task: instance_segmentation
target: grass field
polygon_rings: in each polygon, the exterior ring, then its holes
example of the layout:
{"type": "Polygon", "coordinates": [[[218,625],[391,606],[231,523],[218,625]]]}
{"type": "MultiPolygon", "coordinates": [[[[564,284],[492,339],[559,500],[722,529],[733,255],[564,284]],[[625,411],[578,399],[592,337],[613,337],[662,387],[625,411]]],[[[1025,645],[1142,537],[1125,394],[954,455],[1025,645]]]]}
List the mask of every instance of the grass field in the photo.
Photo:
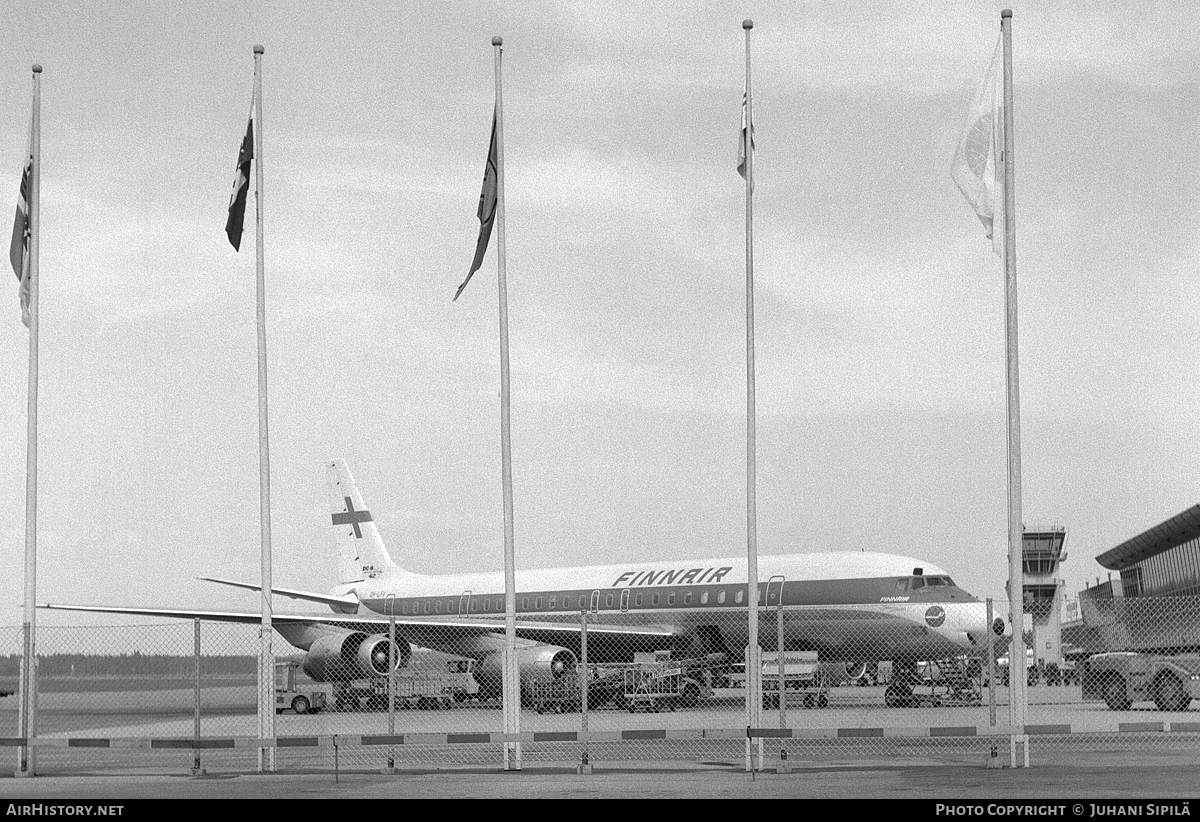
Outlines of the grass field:
{"type": "MultiPolygon", "coordinates": [[[[182,677],[154,675],[88,675],[84,676],[39,677],[36,688],[41,693],[53,693],[64,692],[81,693],[105,691],[134,691],[194,689],[195,683],[194,677],[182,677]]],[[[201,690],[210,687],[225,687],[255,684],[255,678],[253,674],[247,676],[237,675],[201,676],[201,690]]],[[[0,677],[0,692],[16,692],[18,677],[0,677]]]]}

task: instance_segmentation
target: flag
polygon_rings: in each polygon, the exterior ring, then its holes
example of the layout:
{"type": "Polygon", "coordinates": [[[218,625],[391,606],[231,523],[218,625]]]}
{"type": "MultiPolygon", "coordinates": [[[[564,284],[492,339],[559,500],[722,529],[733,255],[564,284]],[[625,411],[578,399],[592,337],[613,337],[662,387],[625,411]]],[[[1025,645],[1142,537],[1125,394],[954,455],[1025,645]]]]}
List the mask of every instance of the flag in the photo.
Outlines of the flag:
{"type": "Polygon", "coordinates": [[[980,219],[997,255],[1002,255],[1004,242],[1003,171],[1003,116],[1002,39],[998,39],[991,61],[970,109],[966,125],[955,151],[952,162],[952,178],[980,219]]]}
{"type": "Polygon", "coordinates": [[[498,199],[497,140],[497,120],[494,112],[490,146],[485,169],[485,173],[477,213],[478,218],[481,224],[474,258],[467,276],[458,289],[453,300],[458,298],[475,272],[481,267],[488,245],[495,217],[498,199]]]}
{"type": "Polygon", "coordinates": [[[248,121],[247,129],[239,153],[235,178],[230,199],[226,229],[227,236],[235,250],[240,250],[240,243],[243,231],[244,216],[249,183],[250,166],[254,155],[253,116],[248,121]]]}
{"type": "Polygon", "coordinates": [[[32,179],[33,163],[31,134],[30,147],[26,154],[26,159],[21,180],[10,246],[10,261],[17,278],[20,282],[19,295],[23,322],[26,327],[30,327],[30,234],[31,230],[30,215],[30,190],[32,179]]]}
{"type": "MultiPolygon", "coordinates": [[[[739,133],[738,161],[737,170],[742,177],[746,178],[747,157],[746,156],[746,140],[748,113],[747,94],[743,93],[741,129],[739,133]]],[[[750,128],[750,148],[752,154],[754,150],[753,127],[751,123],[750,128]]],[[[750,188],[753,192],[753,179],[750,180],[750,188]]]]}

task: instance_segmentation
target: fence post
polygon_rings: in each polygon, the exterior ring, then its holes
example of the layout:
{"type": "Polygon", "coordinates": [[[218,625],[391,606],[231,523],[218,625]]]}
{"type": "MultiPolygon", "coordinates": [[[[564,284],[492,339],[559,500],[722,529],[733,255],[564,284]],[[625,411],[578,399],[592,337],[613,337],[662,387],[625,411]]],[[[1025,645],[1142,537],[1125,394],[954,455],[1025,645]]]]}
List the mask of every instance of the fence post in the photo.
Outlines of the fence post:
{"type": "Polygon", "coordinates": [[[779,678],[778,691],[779,729],[786,729],[786,723],[785,660],[784,623],[782,585],[781,585],[777,610],[777,635],[778,657],[778,672],[779,678]]]}
{"type": "Polygon", "coordinates": [[[987,622],[988,628],[987,633],[988,637],[987,650],[987,672],[989,687],[988,699],[989,705],[989,726],[994,727],[996,723],[995,684],[995,662],[994,633],[992,629],[994,614],[993,600],[987,597],[986,604],[987,622]]]}
{"type": "MultiPolygon", "coordinates": [[[[994,618],[994,607],[992,598],[986,598],[986,605],[988,702],[989,708],[989,727],[995,728],[996,723],[995,682],[996,670],[993,622],[994,618]]],[[[988,757],[985,763],[985,767],[991,769],[1001,768],[998,752],[998,744],[994,735],[991,738],[988,757]]]]}
{"type": "MultiPolygon", "coordinates": [[[[389,620],[389,644],[388,648],[389,662],[388,687],[388,736],[395,736],[395,676],[398,658],[392,658],[396,651],[396,625],[393,600],[390,601],[393,605],[389,620]]],[[[386,774],[395,774],[394,746],[389,745],[388,752],[387,766],[385,770],[386,774]]]]}
{"type": "Polygon", "coordinates": [[[577,768],[577,773],[588,774],[594,772],[589,760],[588,726],[589,692],[588,654],[587,621],[587,614],[586,609],[581,609],[581,655],[579,676],[581,696],[580,708],[581,712],[581,726],[582,746],[581,763],[577,768]]]}
{"type": "Polygon", "coordinates": [[[193,764],[190,775],[197,776],[204,775],[205,771],[201,766],[200,754],[201,724],[201,624],[200,618],[194,618],[194,731],[193,764]]]}
{"type": "Polygon", "coordinates": [[[18,733],[26,743],[18,748],[18,763],[14,776],[20,777],[34,776],[36,771],[36,748],[31,744],[36,737],[37,670],[34,636],[34,626],[28,620],[23,624],[22,651],[19,672],[18,695],[18,733]]]}

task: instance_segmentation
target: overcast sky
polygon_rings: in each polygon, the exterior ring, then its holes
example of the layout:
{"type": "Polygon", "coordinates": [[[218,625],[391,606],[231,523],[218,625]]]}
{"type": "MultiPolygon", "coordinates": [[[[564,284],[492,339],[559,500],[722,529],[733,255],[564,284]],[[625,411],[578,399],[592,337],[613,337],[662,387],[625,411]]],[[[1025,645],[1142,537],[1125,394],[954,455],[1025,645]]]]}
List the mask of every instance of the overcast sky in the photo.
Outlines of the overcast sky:
{"type": "MultiPolygon", "coordinates": [[[[1007,568],[1003,275],[979,222],[949,177],[951,155],[999,32],[1001,4],[836,2],[496,2],[107,4],[8,0],[0,65],[0,216],[13,213],[28,130],[33,62],[42,73],[41,303],[38,513],[39,601],[256,609],[256,596],[198,581],[205,574],[257,581],[260,557],[253,199],[240,254],[225,239],[226,206],[251,97],[254,43],[263,43],[265,228],[274,584],[323,591],[337,581],[321,461],[345,457],[397,562],[419,573],[503,570],[496,251],[454,304],[477,242],[476,212],[495,95],[491,36],[502,34],[515,539],[518,568],[744,554],[746,537],[744,183],[735,170],[744,70],[743,18],[753,18],[758,489],[758,543],[761,554],[861,549],[913,555],[944,568],[975,595],[1002,597],[1007,568]]],[[[1105,573],[1093,557],[1200,501],[1200,244],[1200,55],[1197,8],[1183,2],[1012,2],[1024,522],[1068,529],[1067,592],[1105,573]]],[[[0,626],[21,623],[28,339],[11,273],[0,299],[0,496],[0,626]]]]}

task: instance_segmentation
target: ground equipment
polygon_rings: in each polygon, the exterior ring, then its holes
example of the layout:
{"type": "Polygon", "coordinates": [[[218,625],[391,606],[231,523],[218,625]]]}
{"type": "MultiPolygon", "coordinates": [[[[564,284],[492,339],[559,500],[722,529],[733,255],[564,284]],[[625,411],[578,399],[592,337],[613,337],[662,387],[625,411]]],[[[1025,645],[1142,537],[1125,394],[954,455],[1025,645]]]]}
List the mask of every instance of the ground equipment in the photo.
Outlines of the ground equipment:
{"type": "Polygon", "coordinates": [[[1200,655],[1188,654],[1171,656],[1147,654],[1135,652],[1109,652],[1095,655],[1082,662],[1082,695],[1084,700],[1103,700],[1111,710],[1127,710],[1134,702],[1151,701],[1162,711],[1183,711],[1188,709],[1193,699],[1200,699],[1200,655]]]}
{"type": "Polygon", "coordinates": [[[289,709],[298,714],[316,713],[326,707],[326,691],[312,688],[305,688],[297,682],[297,673],[301,664],[293,661],[285,661],[275,663],[275,708],[277,715],[289,709]]]}

